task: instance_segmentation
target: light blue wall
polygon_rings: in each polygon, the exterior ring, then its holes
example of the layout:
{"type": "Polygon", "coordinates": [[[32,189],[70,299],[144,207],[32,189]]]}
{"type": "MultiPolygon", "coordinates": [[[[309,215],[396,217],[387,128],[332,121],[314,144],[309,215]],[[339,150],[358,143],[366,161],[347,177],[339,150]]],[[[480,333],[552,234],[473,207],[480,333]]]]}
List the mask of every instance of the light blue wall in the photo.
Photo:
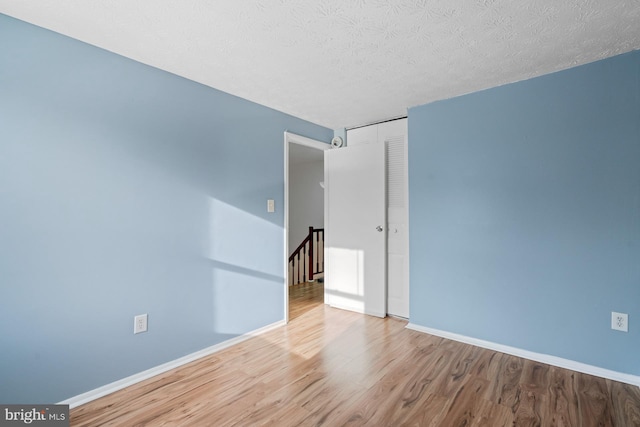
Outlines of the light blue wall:
{"type": "Polygon", "coordinates": [[[554,74],[410,109],[409,114],[409,143],[411,290],[411,321],[417,324],[640,376],[640,164],[640,52],[634,52],[554,74]],[[629,313],[629,333],[610,330],[611,311],[629,313]]]}
{"type": "Polygon", "coordinates": [[[333,131],[232,96],[16,20],[0,14],[0,403],[47,403],[56,402],[283,319],[283,132],[287,130],[329,142],[333,131]],[[133,315],[149,314],[149,332],[133,336],[133,315]],[[275,198],[277,214],[266,214],[266,199],[275,198]]]}

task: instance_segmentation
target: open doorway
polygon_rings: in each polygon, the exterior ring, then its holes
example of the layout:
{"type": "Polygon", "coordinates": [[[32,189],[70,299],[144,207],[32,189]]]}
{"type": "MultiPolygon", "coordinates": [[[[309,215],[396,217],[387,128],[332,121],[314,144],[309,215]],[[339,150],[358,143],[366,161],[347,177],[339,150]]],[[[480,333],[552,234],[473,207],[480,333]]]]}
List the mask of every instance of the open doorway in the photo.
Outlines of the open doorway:
{"type": "Polygon", "coordinates": [[[285,272],[285,318],[287,322],[299,317],[315,307],[324,303],[324,219],[325,215],[324,190],[324,151],[329,148],[328,144],[290,133],[285,131],[285,241],[287,265],[285,272]]]}

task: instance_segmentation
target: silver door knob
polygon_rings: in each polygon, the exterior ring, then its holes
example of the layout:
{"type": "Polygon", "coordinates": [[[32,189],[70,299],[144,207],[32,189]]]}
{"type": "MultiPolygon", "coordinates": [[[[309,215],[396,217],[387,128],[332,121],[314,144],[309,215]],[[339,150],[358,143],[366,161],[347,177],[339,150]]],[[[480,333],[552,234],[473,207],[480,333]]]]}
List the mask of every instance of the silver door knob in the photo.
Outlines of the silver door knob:
{"type": "Polygon", "coordinates": [[[376,229],[378,232],[382,232],[383,230],[382,226],[377,226],[376,229]]]}

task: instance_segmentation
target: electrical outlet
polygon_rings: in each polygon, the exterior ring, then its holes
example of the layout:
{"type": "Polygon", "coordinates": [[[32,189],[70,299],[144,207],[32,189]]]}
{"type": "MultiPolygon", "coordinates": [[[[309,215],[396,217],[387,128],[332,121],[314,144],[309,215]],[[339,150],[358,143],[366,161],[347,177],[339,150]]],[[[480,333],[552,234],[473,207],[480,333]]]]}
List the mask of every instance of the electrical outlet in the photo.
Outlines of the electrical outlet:
{"type": "Polygon", "coordinates": [[[147,328],[148,318],[147,314],[141,314],[143,315],[138,315],[134,317],[134,334],[142,333],[147,331],[147,328]]]}
{"type": "Polygon", "coordinates": [[[611,329],[626,332],[628,332],[628,315],[624,313],[612,312],[611,321],[611,329]]]}

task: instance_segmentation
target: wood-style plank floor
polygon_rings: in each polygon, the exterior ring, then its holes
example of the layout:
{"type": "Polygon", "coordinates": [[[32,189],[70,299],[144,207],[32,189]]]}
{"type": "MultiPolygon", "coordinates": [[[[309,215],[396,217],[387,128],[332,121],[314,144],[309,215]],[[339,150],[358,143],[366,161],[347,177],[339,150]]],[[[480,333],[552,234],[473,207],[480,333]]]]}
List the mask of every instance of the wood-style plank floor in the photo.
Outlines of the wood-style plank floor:
{"type": "Polygon", "coordinates": [[[330,308],[321,303],[320,283],[316,289],[291,289],[291,320],[289,324],[212,355],[74,409],[71,413],[71,426],[247,426],[264,425],[287,426],[335,426],[352,425],[387,426],[640,426],[640,388],[550,366],[405,329],[406,322],[391,318],[381,319],[330,308]]]}
{"type": "Polygon", "coordinates": [[[289,320],[290,322],[316,307],[321,306],[324,302],[324,286],[323,282],[318,281],[314,282],[308,282],[289,286],[289,320]]]}

